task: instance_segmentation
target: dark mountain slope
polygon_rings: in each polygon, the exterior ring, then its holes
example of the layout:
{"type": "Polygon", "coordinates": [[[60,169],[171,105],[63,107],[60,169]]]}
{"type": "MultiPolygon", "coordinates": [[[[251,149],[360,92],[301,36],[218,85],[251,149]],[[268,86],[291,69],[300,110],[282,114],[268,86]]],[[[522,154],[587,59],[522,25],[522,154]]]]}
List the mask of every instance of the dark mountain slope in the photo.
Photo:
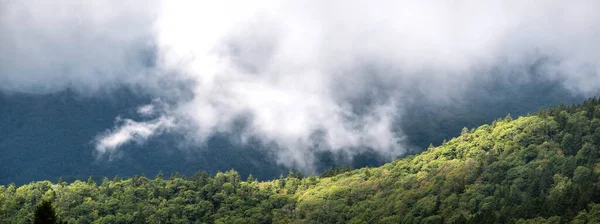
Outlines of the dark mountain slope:
{"type": "Polygon", "coordinates": [[[100,180],[104,176],[132,176],[138,174],[154,175],[160,171],[167,173],[181,172],[188,175],[198,170],[214,173],[219,170],[240,169],[245,176],[251,171],[260,178],[270,178],[286,171],[274,163],[272,159],[262,151],[256,150],[256,144],[243,147],[235,146],[224,137],[215,136],[207,142],[206,146],[183,150],[174,147],[179,136],[161,136],[142,145],[131,144],[124,147],[120,158],[113,161],[97,160],[94,151],[93,139],[98,134],[114,126],[115,117],[119,116],[142,120],[136,113],[137,107],[151,101],[150,97],[141,96],[124,89],[102,97],[85,97],[69,90],[51,94],[38,95],[32,94],[0,94],[0,156],[0,184],[16,183],[21,184],[36,180],[56,180],[60,176],[64,180],[87,179],[90,175],[100,180]]]}
{"type": "Polygon", "coordinates": [[[15,223],[33,216],[34,206],[42,201],[52,201],[60,219],[74,223],[255,223],[599,223],[600,216],[600,99],[591,99],[579,106],[560,106],[541,111],[534,115],[513,119],[508,116],[473,130],[463,129],[461,134],[437,147],[432,147],[417,155],[406,157],[376,168],[366,168],[344,172],[331,177],[305,177],[291,171],[287,177],[267,182],[259,182],[251,177],[244,182],[236,171],[230,171],[210,176],[205,173],[199,173],[189,178],[173,176],[167,181],[161,175],[153,179],[138,177],[123,180],[106,178],[100,185],[90,179],[87,183],[79,181],[69,184],[64,183],[38,182],[18,187],[12,185],[0,187],[0,217],[4,222],[15,223]]]}
{"type": "MultiPolygon", "coordinates": [[[[61,175],[64,180],[85,180],[92,175],[99,182],[103,176],[115,176],[128,177],[139,174],[153,175],[161,170],[167,174],[177,172],[189,175],[200,169],[214,174],[219,170],[237,169],[243,177],[251,173],[262,180],[274,178],[286,172],[259,143],[243,146],[235,145],[225,136],[214,136],[206,145],[182,149],[176,147],[181,140],[181,135],[165,135],[154,138],[142,145],[131,144],[122,148],[123,156],[111,162],[95,159],[93,140],[96,135],[113,127],[116,116],[144,120],[136,114],[136,107],[151,102],[151,97],[123,88],[94,96],[84,96],[74,91],[67,90],[51,94],[39,94],[0,93],[0,184],[22,184],[37,180],[57,180],[61,175]]],[[[420,152],[430,144],[440,144],[444,139],[448,139],[464,127],[473,127],[493,121],[497,117],[510,113],[515,116],[524,115],[552,104],[570,104],[583,101],[581,97],[571,95],[559,82],[542,79],[536,80],[533,75],[530,82],[504,81],[485,79],[474,81],[461,98],[436,101],[420,94],[418,90],[406,90],[412,92],[414,99],[403,102],[398,126],[406,135],[412,154],[420,152]]],[[[395,158],[381,158],[374,152],[368,152],[350,160],[338,155],[325,152],[318,155],[317,172],[322,171],[336,165],[350,165],[354,167],[378,166],[395,158]]],[[[520,78],[517,74],[509,80],[520,78]]]]}

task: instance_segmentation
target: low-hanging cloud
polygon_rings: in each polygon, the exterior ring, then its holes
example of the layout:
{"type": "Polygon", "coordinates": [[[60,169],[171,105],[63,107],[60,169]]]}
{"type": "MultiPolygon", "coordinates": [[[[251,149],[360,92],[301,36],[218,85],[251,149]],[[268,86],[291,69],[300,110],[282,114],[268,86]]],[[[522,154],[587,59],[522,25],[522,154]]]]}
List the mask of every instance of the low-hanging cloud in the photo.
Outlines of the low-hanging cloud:
{"type": "Polygon", "coordinates": [[[115,129],[104,133],[97,136],[95,140],[95,145],[100,157],[107,155],[111,158],[115,155],[115,150],[120,147],[129,143],[134,142],[140,144],[144,142],[149,138],[153,136],[164,132],[168,132],[168,129],[174,126],[173,118],[162,116],[149,121],[139,122],[129,119],[121,119],[119,116],[116,120],[117,125],[115,129]]]}
{"type": "MultiPolygon", "coordinates": [[[[404,104],[418,94],[432,100],[443,101],[459,97],[466,88],[472,88],[472,80],[497,78],[499,68],[513,74],[527,74],[531,65],[536,63],[547,79],[562,81],[566,87],[577,93],[591,94],[597,91],[599,79],[600,53],[600,3],[593,1],[575,1],[568,4],[558,1],[351,1],[309,1],[160,1],[144,4],[110,5],[120,13],[86,11],[76,15],[83,18],[71,32],[64,32],[63,25],[73,23],[71,14],[45,19],[36,16],[22,24],[11,15],[3,17],[1,30],[9,33],[8,37],[0,37],[0,44],[13,43],[23,38],[41,49],[10,47],[0,51],[0,65],[11,65],[0,70],[5,83],[2,88],[29,86],[37,82],[107,85],[114,83],[144,85],[156,95],[167,97],[178,91],[178,85],[160,89],[145,80],[149,75],[154,80],[185,79],[192,97],[176,97],[170,110],[156,112],[151,105],[140,109],[140,113],[158,113],[158,119],[138,122],[129,120],[107,134],[98,136],[96,149],[101,152],[114,151],[121,145],[132,140],[143,141],[155,133],[179,129],[195,141],[202,142],[215,133],[241,132],[244,138],[256,138],[275,144],[280,163],[309,170],[315,161],[314,152],[324,150],[351,155],[373,149],[389,158],[403,154],[407,146],[402,132],[396,125],[404,104]],[[143,45],[149,41],[154,56],[152,66],[141,66],[139,58],[129,57],[131,46],[143,45]],[[96,38],[74,35],[82,31],[103,34],[96,38]],[[91,18],[102,18],[109,25],[97,27],[91,18]],[[45,59],[65,46],[70,52],[45,59]],[[244,118],[247,125],[241,130],[235,123],[244,118]],[[71,66],[78,67],[63,75],[60,69],[71,66]],[[39,36],[50,41],[50,48],[38,40],[39,36]],[[68,43],[75,43],[80,48],[71,48],[68,43]],[[11,53],[23,55],[12,59],[11,53]],[[58,27],[61,32],[48,31],[58,27]]],[[[11,11],[18,4],[9,2],[3,11],[11,11]]],[[[43,11],[41,6],[34,6],[24,11],[43,11]]],[[[54,10],[69,8],[55,5],[54,10]]]]}

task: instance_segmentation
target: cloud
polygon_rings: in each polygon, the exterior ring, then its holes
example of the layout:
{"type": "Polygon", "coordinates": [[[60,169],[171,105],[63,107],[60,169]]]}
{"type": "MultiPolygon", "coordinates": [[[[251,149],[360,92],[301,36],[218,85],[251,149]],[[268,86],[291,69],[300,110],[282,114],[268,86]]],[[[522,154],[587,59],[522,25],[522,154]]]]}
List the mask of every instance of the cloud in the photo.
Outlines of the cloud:
{"type": "Polygon", "coordinates": [[[177,118],[169,116],[169,106],[163,102],[160,98],[156,98],[150,104],[139,106],[137,109],[137,113],[146,120],[141,121],[135,121],[131,119],[124,119],[118,116],[115,121],[115,126],[112,130],[108,130],[96,136],[94,140],[95,148],[98,153],[99,159],[107,155],[110,160],[116,157],[120,154],[115,150],[127,144],[132,143],[142,144],[151,137],[165,133],[169,133],[172,129],[177,127],[177,118]]]}
{"type": "Polygon", "coordinates": [[[137,122],[130,119],[123,119],[117,118],[118,125],[114,130],[108,131],[96,137],[95,142],[95,148],[100,158],[107,155],[111,158],[113,158],[116,149],[131,142],[141,144],[151,137],[167,131],[170,128],[174,127],[174,119],[172,118],[162,116],[160,117],[149,121],[137,122]]]}
{"type": "Polygon", "coordinates": [[[138,113],[139,114],[143,116],[150,116],[154,114],[155,113],[154,106],[155,105],[149,104],[147,105],[146,105],[139,107],[137,111],[138,113]]]}
{"type": "Polygon", "coordinates": [[[587,92],[594,90],[580,83],[597,81],[597,69],[581,70],[597,63],[598,53],[594,38],[599,38],[597,12],[597,3],[587,2],[565,6],[559,2],[476,1],[428,2],[400,1],[335,1],[331,2],[313,1],[292,2],[258,1],[247,3],[223,1],[213,4],[178,2],[167,3],[159,16],[157,43],[161,52],[163,67],[179,69],[196,81],[194,98],[178,109],[179,115],[190,118],[199,128],[195,138],[204,139],[215,131],[228,131],[232,121],[245,114],[251,114],[249,134],[276,142],[279,146],[280,162],[305,167],[312,164],[313,133],[325,133],[319,140],[324,142],[324,149],[334,152],[373,149],[392,157],[402,154],[407,149],[401,131],[392,128],[404,103],[419,93],[434,101],[457,97],[472,84],[470,80],[481,79],[497,67],[509,68],[514,72],[526,74],[529,67],[543,57],[551,58],[542,66],[549,79],[565,79],[565,85],[577,91],[587,92]]]}
{"type": "Polygon", "coordinates": [[[119,1],[115,0],[82,2],[74,0],[36,1],[2,0],[0,4],[0,63],[0,89],[25,92],[50,92],[67,88],[79,89],[83,92],[92,92],[102,88],[107,88],[118,85],[143,83],[152,75],[148,68],[153,60],[154,30],[153,26],[158,10],[156,1],[119,1]]]}
{"type": "MultiPolygon", "coordinates": [[[[373,149],[389,158],[401,155],[408,146],[397,123],[404,106],[420,97],[437,102],[447,102],[460,97],[469,88],[477,88],[475,80],[502,80],[522,76],[517,82],[526,82],[532,66],[537,66],[546,79],[560,81],[575,93],[592,94],[598,91],[600,60],[600,22],[599,3],[595,1],[577,1],[566,4],[560,1],[366,1],[226,1],[215,2],[197,1],[115,2],[82,4],[66,1],[50,7],[38,3],[31,5],[15,1],[3,4],[3,13],[0,31],[8,34],[1,37],[0,62],[0,88],[22,89],[47,83],[54,89],[70,85],[98,88],[119,84],[140,86],[158,96],[170,99],[171,109],[152,113],[164,119],[137,122],[129,119],[105,137],[107,144],[98,144],[99,152],[114,150],[130,140],[141,141],[167,128],[185,130],[190,140],[202,142],[216,133],[240,132],[245,140],[252,137],[275,144],[281,164],[309,169],[315,161],[314,153],[322,150],[351,155],[373,149]],[[140,59],[140,55],[152,55],[149,64],[140,59]],[[175,80],[186,85],[159,85],[175,80]],[[237,122],[245,119],[245,127],[240,129],[237,122]],[[180,94],[183,88],[191,95],[180,94]]],[[[152,105],[139,111],[151,113],[152,105]]]]}

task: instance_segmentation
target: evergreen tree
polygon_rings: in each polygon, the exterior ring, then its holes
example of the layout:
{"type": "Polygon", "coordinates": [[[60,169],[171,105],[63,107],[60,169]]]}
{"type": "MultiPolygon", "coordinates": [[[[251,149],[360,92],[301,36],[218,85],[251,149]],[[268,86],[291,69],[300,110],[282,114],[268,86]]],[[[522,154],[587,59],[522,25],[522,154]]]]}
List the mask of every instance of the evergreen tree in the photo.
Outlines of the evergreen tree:
{"type": "Polygon", "coordinates": [[[45,200],[39,205],[35,208],[33,223],[36,224],[53,224],[60,223],[58,220],[55,212],[51,202],[45,200]]]}
{"type": "Polygon", "coordinates": [[[509,122],[513,120],[510,114],[511,113],[507,114],[505,118],[504,117],[504,121],[509,122]]]}
{"type": "Polygon", "coordinates": [[[156,179],[162,179],[160,180],[164,179],[164,176],[162,170],[158,172],[155,178],[156,179]]]}
{"type": "Polygon", "coordinates": [[[87,181],[87,184],[91,186],[96,186],[96,183],[91,176],[90,176],[87,181]]]}

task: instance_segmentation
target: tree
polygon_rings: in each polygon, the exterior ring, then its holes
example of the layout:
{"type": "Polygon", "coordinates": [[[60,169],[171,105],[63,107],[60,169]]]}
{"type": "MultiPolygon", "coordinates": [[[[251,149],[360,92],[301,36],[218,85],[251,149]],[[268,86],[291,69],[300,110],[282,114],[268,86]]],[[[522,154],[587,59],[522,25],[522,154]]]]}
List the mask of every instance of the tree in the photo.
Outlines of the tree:
{"type": "Polygon", "coordinates": [[[96,183],[91,176],[90,176],[87,181],[87,184],[91,186],[96,186],[96,183]]]}
{"type": "Polygon", "coordinates": [[[164,177],[164,176],[162,172],[162,171],[163,170],[159,171],[155,178],[156,179],[161,179],[161,181],[164,177]]]}
{"type": "Polygon", "coordinates": [[[42,203],[36,207],[34,214],[33,224],[53,224],[60,223],[57,217],[51,202],[49,201],[42,201],[42,203]]]}
{"type": "Polygon", "coordinates": [[[461,138],[464,142],[465,141],[467,140],[467,136],[469,133],[469,129],[467,127],[463,127],[463,129],[461,131],[461,138]]]}
{"type": "Polygon", "coordinates": [[[509,122],[513,120],[510,114],[511,113],[507,114],[505,118],[504,117],[504,121],[509,122]]]}
{"type": "Polygon", "coordinates": [[[247,182],[251,183],[252,182],[257,181],[257,179],[252,176],[254,175],[250,174],[249,174],[247,178],[247,182]]]}

